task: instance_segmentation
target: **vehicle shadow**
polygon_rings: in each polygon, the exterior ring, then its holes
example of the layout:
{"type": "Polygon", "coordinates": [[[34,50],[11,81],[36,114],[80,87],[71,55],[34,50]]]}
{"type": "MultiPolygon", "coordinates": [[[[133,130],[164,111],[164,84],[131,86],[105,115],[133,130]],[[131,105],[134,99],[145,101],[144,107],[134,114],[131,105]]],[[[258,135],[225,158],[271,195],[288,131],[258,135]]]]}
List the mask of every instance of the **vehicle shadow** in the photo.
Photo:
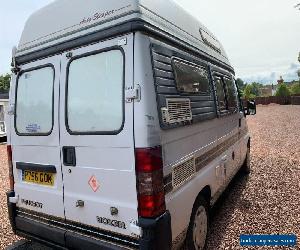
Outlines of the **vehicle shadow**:
{"type": "Polygon", "coordinates": [[[211,210],[210,217],[210,227],[208,235],[207,250],[214,249],[222,249],[222,242],[224,242],[227,231],[226,229],[230,224],[234,211],[242,206],[243,208],[248,209],[252,205],[248,201],[242,198],[242,194],[246,187],[247,183],[250,177],[239,171],[230,183],[226,189],[217,201],[211,210]]]}

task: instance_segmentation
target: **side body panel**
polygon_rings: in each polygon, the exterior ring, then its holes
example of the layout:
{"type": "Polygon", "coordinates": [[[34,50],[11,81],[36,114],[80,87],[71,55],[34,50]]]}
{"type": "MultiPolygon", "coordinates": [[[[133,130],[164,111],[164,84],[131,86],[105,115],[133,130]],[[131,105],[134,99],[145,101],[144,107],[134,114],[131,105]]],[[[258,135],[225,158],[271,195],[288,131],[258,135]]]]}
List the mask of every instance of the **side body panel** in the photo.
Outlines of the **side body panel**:
{"type": "MultiPolygon", "coordinates": [[[[205,187],[209,187],[211,191],[212,203],[214,197],[218,197],[238,170],[245,155],[246,150],[244,141],[248,138],[247,130],[244,125],[246,119],[242,116],[242,125],[245,129],[242,130],[239,126],[239,120],[241,116],[240,112],[220,118],[216,118],[189,125],[166,129],[161,128],[160,123],[157,89],[157,79],[163,80],[163,70],[159,70],[159,75],[155,71],[151,62],[153,59],[151,52],[152,44],[157,41],[140,33],[136,33],[135,46],[135,83],[141,84],[142,94],[141,102],[135,104],[135,137],[136,147],[152,147],[162,144],[164,165],[165,187],[167,209],[170,211],[172,219],[172,227],[173,247],[179,246],[186,234],[194,202],[200,191],[205,187]],[[185,181],[178,187],[172,187],[173,182],[172,178],[172,174],[176,166],[186,162],[191,159],[195,161],[197,171],[192,177],[185,181]]],[[[166,75],[172,65],[168,65],[166,59],[162,64],[166,70],[166,75]]],[[[173,81],[169,73],[166,80],[169,83],[173,81]]],[[[157,42],[162,46],[163,42],[157,42]]],[[[208,64],[211,70],[212,65],[208,64]]],[[[171,95],[174,89],[168,94],[171,95]]],[[[168,48],[169,44],[164,46],[168,48]]],[[[170,91],[170,83],[168,87],[170,91]]]]}

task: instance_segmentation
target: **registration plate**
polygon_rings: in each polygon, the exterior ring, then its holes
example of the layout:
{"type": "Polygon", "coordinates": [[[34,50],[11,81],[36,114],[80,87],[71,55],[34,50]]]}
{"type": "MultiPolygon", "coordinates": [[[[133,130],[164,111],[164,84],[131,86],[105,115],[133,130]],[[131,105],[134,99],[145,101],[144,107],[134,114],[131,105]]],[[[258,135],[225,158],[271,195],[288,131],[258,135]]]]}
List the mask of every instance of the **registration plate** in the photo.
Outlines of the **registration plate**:
{"type": "Polygon", "coordinates": [[[24,182],[33,183],[41,185],[50,186],[54,186],[54,174],[50,173],[40,172],[24,170],[22,174],[22,178],[24,182]]]}

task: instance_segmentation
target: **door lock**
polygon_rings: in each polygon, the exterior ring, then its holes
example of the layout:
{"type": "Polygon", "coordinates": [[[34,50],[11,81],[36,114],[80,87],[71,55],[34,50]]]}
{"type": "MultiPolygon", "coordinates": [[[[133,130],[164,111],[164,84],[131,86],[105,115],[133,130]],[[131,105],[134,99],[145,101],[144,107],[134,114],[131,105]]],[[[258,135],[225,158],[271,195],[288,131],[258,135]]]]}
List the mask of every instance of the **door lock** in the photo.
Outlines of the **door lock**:
{"type": "Polygon", "coordinates": [[[79,199],[76,203],[76,207],[78,208],[79,207],[84,207],[85,203],[84,201],[80,200],[79,199]]]}

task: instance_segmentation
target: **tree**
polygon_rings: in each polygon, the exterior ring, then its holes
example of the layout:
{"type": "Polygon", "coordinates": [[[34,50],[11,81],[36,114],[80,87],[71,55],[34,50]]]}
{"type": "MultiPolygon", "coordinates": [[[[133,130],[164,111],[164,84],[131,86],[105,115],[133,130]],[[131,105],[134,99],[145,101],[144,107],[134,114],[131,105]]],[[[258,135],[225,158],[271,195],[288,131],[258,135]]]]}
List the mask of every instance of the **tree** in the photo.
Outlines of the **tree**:
{"type": "Polygon", "coordinates": [[[10,85],[11,76],[8,74],[4,75],[0,75],[0,93],[7,93],[9,91],[10,85]]]}
{"type": "Polygon", "coordinates": [[[241,78],[237,78],[236,81],[236,83],[238,87],[241,91],[243,91],[245,87],[245,83],[244,82],[241,78]]]}
{"type": "Polygon", "coordinates": [[[240,96],[243,96],[243,92],[245,87],[246,86],[244,82],[241,78],[237,78],[236,81],[236,85],[237,85],[240,96]]]}
{"type": "Polygon", "coordinates": [[[276,96],[281,97],[286,97],[291,95],[290,91],[286,84],[280,84],[277,90],[276,95],[276,96]]]}
{"type": "Polygon", "coordinates": [[[290,89],[291,94],[300,94],[300,81],[299,83],[293,84],[290,89]]]}
{"type": "Polygon", "coordinates": [[[244,89],[243,94],[244,98],[248,100],[251,99],[255,98],[257,96],[254,93],[254,88],[252,84],[247,84],[244,89]]]}
{"type": "Polygon", "coordinates": [[[260,96],[261,91],[259,90],[264,87],[263,84],[258,83],[254,82],[252,84],[252,94],[256,96],[260,96]]]}

